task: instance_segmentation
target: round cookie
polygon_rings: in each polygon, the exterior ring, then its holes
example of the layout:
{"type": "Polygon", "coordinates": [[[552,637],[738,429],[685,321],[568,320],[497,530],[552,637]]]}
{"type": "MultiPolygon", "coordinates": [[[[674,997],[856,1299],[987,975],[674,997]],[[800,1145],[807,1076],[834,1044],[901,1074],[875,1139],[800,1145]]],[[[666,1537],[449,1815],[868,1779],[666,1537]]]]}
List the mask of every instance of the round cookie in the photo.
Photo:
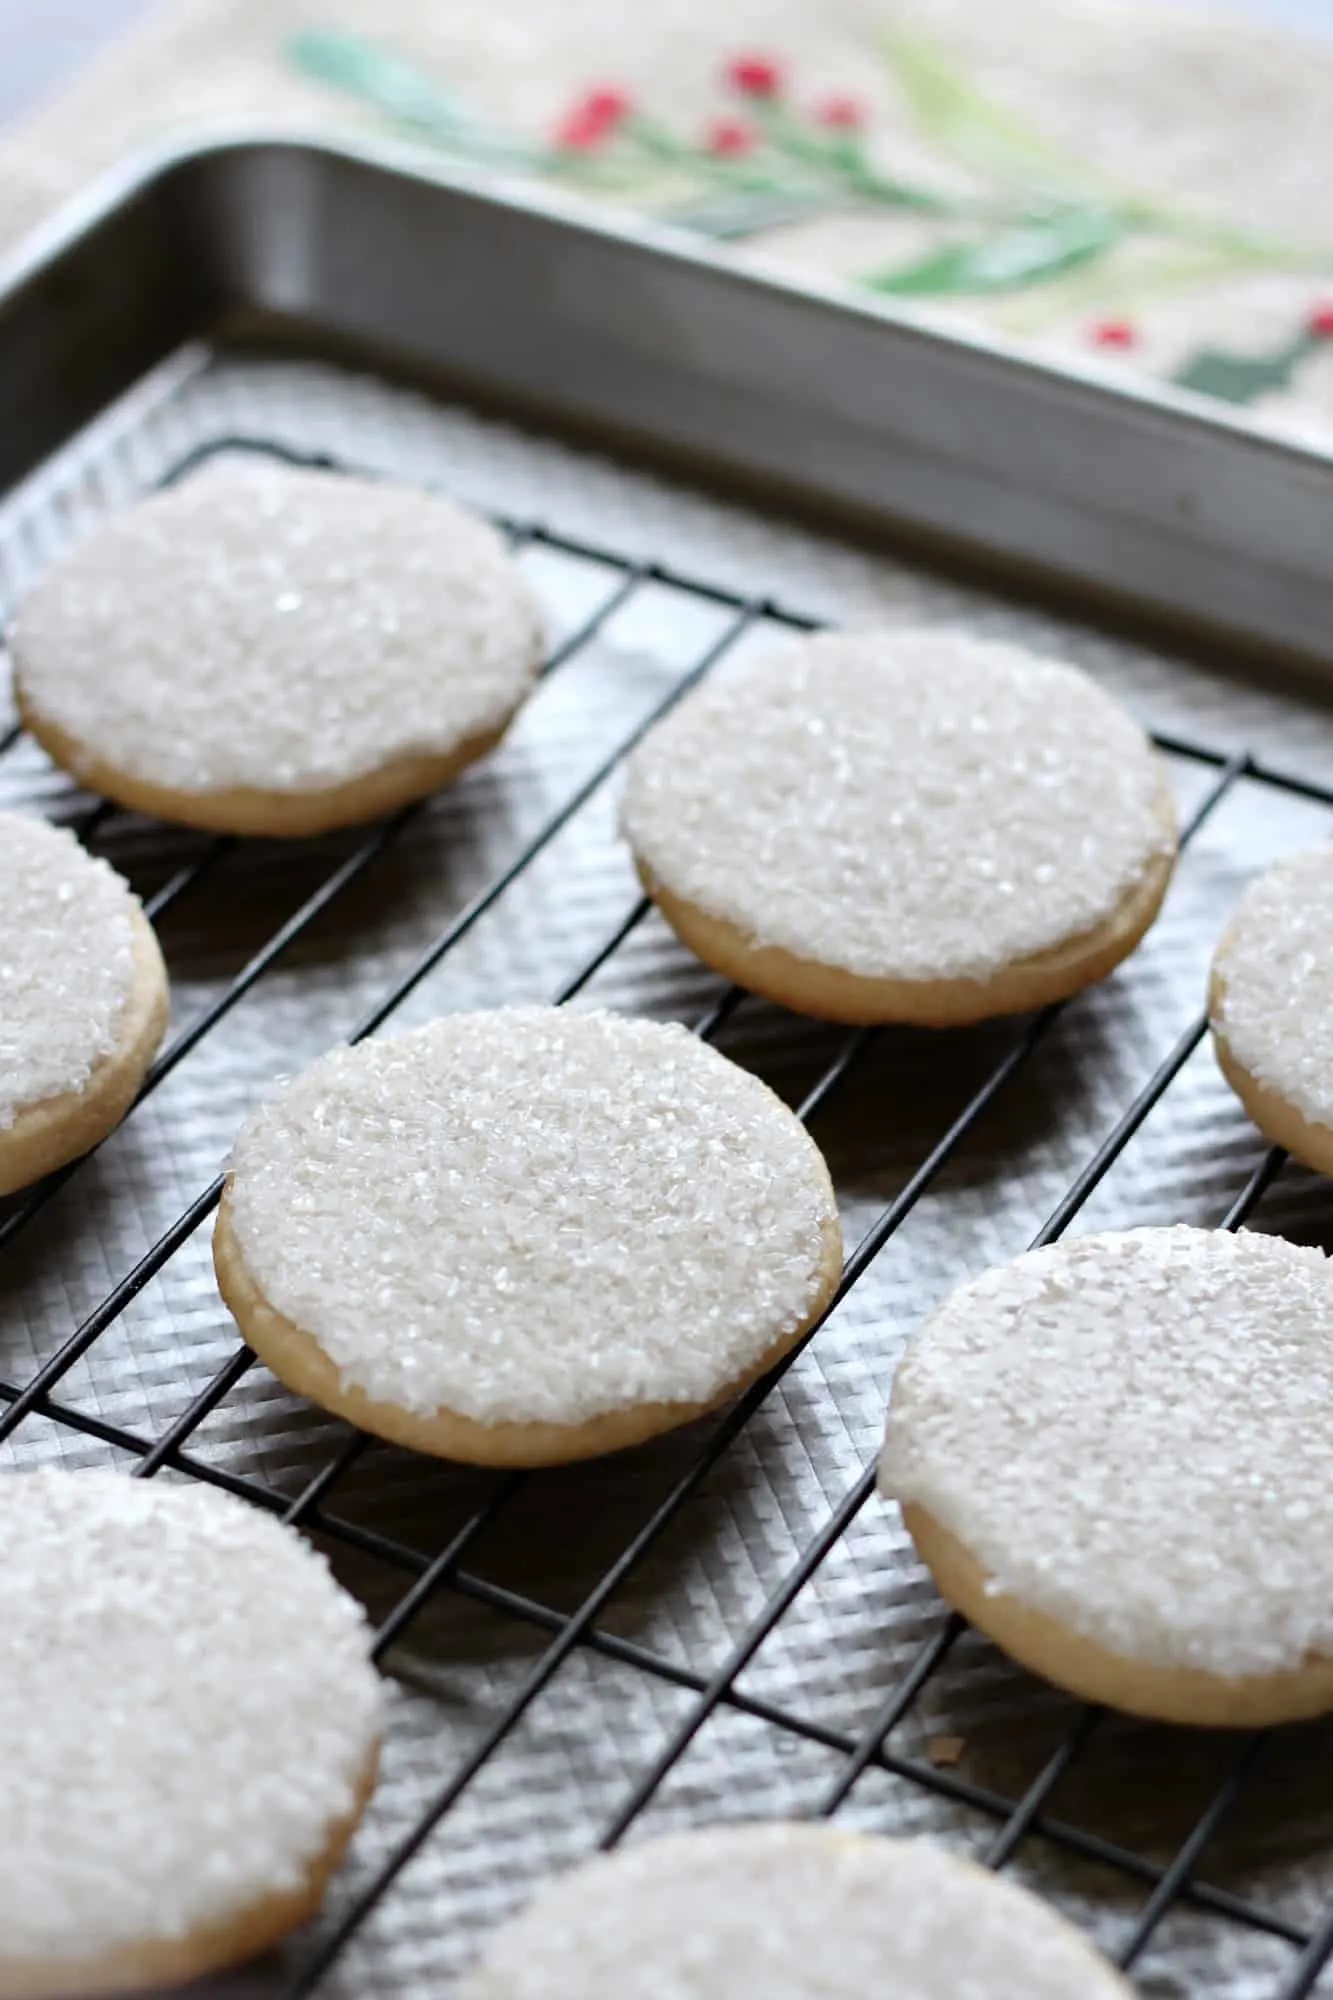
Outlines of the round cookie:
{"type": "Polygon", "coordinates": [[[106,1137],[128,1110],[161,1042],[168,1016],[168,981],[157,941],[136,896],[107,863],[88,854],[70,832],[29,816],[0,811],[0,1170],[0,1195],[13,1193],[87,1151],[106,1137]]]}
{"type": "Polygon", "coordinates": [[[767,1087],[677,1026],[550,1007],[447,1016],[406,1034],[329,1053],[251,1117],[237,1140],[213,1241],[220,1290],[252,1348],[289,1387],[368,1430],[430,1454],[487,1465],[550,1465],[623,1448],[687,1422],[728,1399],[768,1370],[822,1314],[841,1277],[841,1233],[827,1170],[809,1134],[767,1087]]]}
{"type": "Polygon", "coordinates": [[[0,1678],[0,1748],[7,1804],[0,1818],[0,1993],[8,2000],[60,2000],[179,1984],[262,1953],[314,1912],[375,1781],[382,1702],[362,1612],[298,1535],[237,1500],[209,1489],[134,1480],[116,1473],[51,1471],[4,1476],[0,1489],[5,1558],[0,1584],[5,1663],[0,1678]]]}
{"type": "Polygon", "coordinates": [[[1325,1175],[1333,1172],[1333,845],[1281,859],[1249,885],[1214,955],[1208,1007],[1219,1067],[1255,1123],[1268,1138],[1325,1175]]]}
{"type": "Polygon", "coordinates": [[[534,684],[541,658],[541,623],[534,599],[494,529],[445,499],[353,476],[246,463],[219,464],[117,516],[56,565],[22,604],[11,639],[19,712],[48,753],[83,784],[133,809],[197,827],[243,834],[304,835],[361,822],[426,796],[496,744],[534,684]]]}
{"type": "Polygon", "coordinates": [[[925,630],[819,634],[693,691],[645,740],[630,763],[621,818],[645,886],[682,942],[727,978],[801,1012],[851,1023],[964,1024],[1061,1000],[1105,976],[1133,949],[1157,915],[1174,865],[1177,819],[1163,771],[1140,727],[1080,670],[952,631],[925,630]]]}
{"type": "Polygon", "coordinates": [[[820,1824],[730,1825],[645,1841],[597,1859],[543,1888],[524,1913],[493,1936],[480,1966],[463,1984],[462,2000],[743,2000],[954,2000],[983,1993],[986,2000],[1127,2000],[1131,1989],[1074,1927],[1026,1891],[925,1840],[895,1840],[843,1833],[820,1824]]]}
{"type": "Polygon", "coordinates": [[[960,1287],[916,1334],[895,1380],[881,1470],[881,1489],[901,1503],[906,1526],[945,1599],[1014,1658],[1072,1693],[1137,1714],[1188,1724],[1255,1727],[1333,1709],[1333,1435],[1325,1416],[1333,1401],[1333,1267],[1321,1252],[1272,1237],[1173,1227],[1088,1237],[1026,1254],[960,1287]]]}

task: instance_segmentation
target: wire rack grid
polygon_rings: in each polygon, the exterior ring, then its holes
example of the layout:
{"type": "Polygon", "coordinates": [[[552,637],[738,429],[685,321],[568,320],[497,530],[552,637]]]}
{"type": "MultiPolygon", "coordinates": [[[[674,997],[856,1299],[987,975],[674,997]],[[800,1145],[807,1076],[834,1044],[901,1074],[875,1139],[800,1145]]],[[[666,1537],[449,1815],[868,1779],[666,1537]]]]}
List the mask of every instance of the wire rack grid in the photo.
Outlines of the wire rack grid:
{"type": "MultiPolygon", "coordinates": [[[[760,1724],[773,1740],[816,1746],[835,1762],[807,1809],[826,1818],[845,1808],[870,1772],[970,1812],[990,1827],[983,1858],[1000,1869],[1034,1841],[1114,1875],[1138,1902],[1110,1946],[1122,1967],[1137,1967],[1173,1909],[1262,1934],[1283,1947],[1283,1969],[1266,1990],[1287,2000],[1312,1992],[1333,1949],[1333,1903],[1311,1923],[1205,1878],[1205,1860],[1267,1754],[1269,1738],[1250,1735],[1227,1746],[1220,1777],[1167,1854],[1142,1852],[1057,1812],[1055,1794],[1109,1723],[1098,1711],[1074,1709],[1028,1781],[1010,1792],[900,1742],[903,1727],[963,1640],[962,1622],[936,1609],[923,1639],[895,1667],[874,1708],[855,1729],[754,1691],[746,1671],[860,1516],[875,1488],[871,1459],[715,1663],[698,1664],[616,1629],[616,1598],[697,1495],[798,1358],[794,1354],[715,1423],[693,1432],[667,1487],[613,1549],[590,1588],[564,1605],[486,1573],[486,1538],[534,1483],[534,1474],[473,1481],[468,1506],[441,1545],[431,1548],[356,1518],[339,1497],[366,1455],[386,1448],[344,1432],[296,1490],[199,1449],[201,1431],[257,1364],[240,1344],[160,1432],[111,1421],[67,1391],[79,1365],[209,1220],[223,1183],[214,1176],[29,1373],[0,1378],[0,1445],[38,1421],[127,1453],[139,1478],[167,1470],[222,1486],[370,1565],[383,1578],[375,1653],[390,1666],[424,1613],[466,1603],[531,1629],[541,1645],[461,1756],[442,1769],[325,1922],[279,1969],[272,1989],[294,2000],[324,1987],[347,1951],[573,1657],[590,1654],[673,1691],[673,1723],[659,1742],[630,1745],[631,1770],[592,1844],[608,1849],[633,1830],[719,1713],[760,1724]]],[[[361,1015],[351,1040],[378,1033],[602,792],[627,753],[660,716],[760,626],[808,631],[821,622],[787,606],[566,534],[546,521],[501,519],[515,547],[591,562],[607,581],[598,601],[563,637],[545,664],[549,676],[571,664],[640,593],[657,584],[712,608],[723,622],[706,647],[525,838],[361,1015]]],[[[1049,1038],[1066,1007],[1006,1026],[974,1087],[854,1243],[832,1313],[838,1311],[1049,1038]]],[[[163,1049],[143,1088],[151,1097],[394,847],[425,806],[413,806],[362,834],[163,1049]]],[[[1071,1225],[1186,1067],[1207,1032],[1202,1012],[1186,1025],[1087,1156],[1033,1240],[1049,1243],[1071,1225]]],[[[1183,838],[1188,846],[1241,786],[1333,808],[1333,787],[1173,734],[1156,738],[1164,754],[1200,780],[1183,838]]],[[[831,1036],[796,1106],[803,1121],[819,1121],[862,1069],[877,1035],[862,1029],[831,1036]]],[[[156,483],[176,481],[221,452],[265,453],[293,462],[351,470],[330,453],[296,451],[273,437],[217,434],[177,458],[156,483]]],[[[170,872],[146,902],[155,922],[184,905],[236,851],[236,842],[215,837],[170,872]]],[[[651,917],[649,903],[636,898],[550,998],[563,1005],[582,995],[651,917]]],[[[0,1260],[11,1256],[80,1169],[80,1162],[0,1210],[0,1260]]],[[[1248,1220],[1284,1166],[1282,1154],[1261,1154],[1217,1225],[1232,1230],[1248,1220]]],[[[735,987],[715,996],[692,1024],[702,1038],[721,1037],[750,1001],[735,987]]],[[[77,830],[95,844],[118,816],[104,801],[85,806],[77,830]]],[[[0,754],[20,744],[18,725],[0,738],[0,754]]],[[[745,1816],[741,1786],[730,1807],[745,1816]]]]}

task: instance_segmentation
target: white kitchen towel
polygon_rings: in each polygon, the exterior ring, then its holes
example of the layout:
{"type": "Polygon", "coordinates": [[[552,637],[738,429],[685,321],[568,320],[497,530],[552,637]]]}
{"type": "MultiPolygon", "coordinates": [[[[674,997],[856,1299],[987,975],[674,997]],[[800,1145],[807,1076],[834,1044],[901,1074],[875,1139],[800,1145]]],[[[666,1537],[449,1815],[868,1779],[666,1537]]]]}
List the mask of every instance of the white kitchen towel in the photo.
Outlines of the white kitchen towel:
{"type": "Polygon", "coordinates": [[[0,148],[0,241],[12,242],[64,196],[122,156],[156,139],[247,125],[406,136],[436,159],[541,182],[620,209],[668,217],[744,257],[849,282],[882,298],[1013,337],[1039,350],[1171,379],[1321,446],[1333,435],[1333,44],[1223,12],[1109,0],[686,0],[651,9],[616,0],[185,0],[9,134],[0,148]]]}

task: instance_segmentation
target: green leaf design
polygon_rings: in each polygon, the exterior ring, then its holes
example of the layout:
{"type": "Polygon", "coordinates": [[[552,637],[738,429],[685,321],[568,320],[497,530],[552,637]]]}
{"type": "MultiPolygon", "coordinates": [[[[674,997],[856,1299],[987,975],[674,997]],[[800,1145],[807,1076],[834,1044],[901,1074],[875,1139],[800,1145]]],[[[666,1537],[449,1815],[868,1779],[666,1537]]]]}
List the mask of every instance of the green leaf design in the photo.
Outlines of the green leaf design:
{"type": "Polygon", "coordinates": [[[725,194],[686,201],[659,210],[663,220],[717,242],[742,242],[827,212],[827,202],[822,196],[776,191],[770,194],[758,191],[727,198],[725,194]]]}
{"type": "Polygon", "coordinates": [[[285,50],[292,64],[306,75],[361,99],[364,103],[397,122],[423,129],[434,135],[460,136],[471,124],[458,105],[425,74],[411,64],[350,33],[308,29],[291,37],[285,50]]]}
{"type": "Polygon", "coordinates": [[[947,245],[904,267],[872,275],[863,281],[874,290],[897,296],[971,296],[1000,294],[1044,284],[1107,254],[1125,235],[1128,222],[1116,212],[1101,208],[1068,207],[994,232],[987,236],[947,245]]]}
{"type": "Polygon", "coordinates": [[[1291,387],[1298,368],[1322,342],[1319,335],[1305,330],[1266,355],[1240,354],[1207,347],[1196,352],[1171,380],[1178,386],[1241,406],[1252,404],[1265,395],[1291,387]]]}
{"type": "Polygon", "coordinates": [[[881,34],[881,43],[916,123],[935,143],[974,169],[1042,186],[1090,186],[1094,178],[1086,167],[1066,155],[1016,115],[989,99],[928,37],[891,28],[881,34]]]}
{"type": "Polygon", "coordinates": [[[814,128],[781,97],[756,103],[752,112],[769,146],[844,193],[878,205],[900,208],[928,215],[950,215],[958,206],[946,195],[883,173],[870,163],[860,136],[831,134],[814,128]]]}
{"type": "Polygon", "coordinates": [[[437,147],[492,166],[539,171],[547,165],[545,154],[490,131],[418,67],[356,34],[331,30],[304,30],[289,38],[284,48],[288,61],[304,75],[343,92],[399,127],[437,147]]]}

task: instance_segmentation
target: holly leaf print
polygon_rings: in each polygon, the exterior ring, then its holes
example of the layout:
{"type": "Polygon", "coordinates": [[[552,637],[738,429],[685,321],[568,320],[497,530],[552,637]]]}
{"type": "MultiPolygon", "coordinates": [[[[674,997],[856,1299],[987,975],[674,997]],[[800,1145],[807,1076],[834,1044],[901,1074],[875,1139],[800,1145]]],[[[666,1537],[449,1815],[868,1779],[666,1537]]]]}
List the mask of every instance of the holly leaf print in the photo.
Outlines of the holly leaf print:
{"type": "Polygon", "coordinates": [[[287,45],[287,53],[294,66],[312,78],[353,95],[396,122],[438,133],[458,134],[468,123],[457,105],[434,81],[413,65],[351,33],[311,29],[293,35],[287,45]]]}
{"type": "Polygon", "coordinates": [[[890,28],[880,39],[906,103],[920,129],[938,145],[972,168],[1032,185],[1087,188],[1094,178],[1083,164],[1070,158],[1011,111],[990,99],[926,37],[890,28]]]}
{"type": "Polygon", "coordinates": [[[864,280],[873,290],[896,296],[981,296],[1001,294],[1047,283],[1104,256],[1126,235],[1127,220],[1112,210],[1096,207],[1070,207],[996,230],[984,237],[948,244],[905,266],[874,274],[864,280]]]}
{"type": "Polygon", "coordinates": [[[1243,354],[1205,347],[1196,352],[1172,379],[1175,385],[1240,406],[1252,404],[1263,396],[1291,388],[1299,368],[1319,346],[1323,338],[1317,326],[1304,330],[1266,354],[1243,354]]]}
{"type": "Polygon", "coordinates": [[[327,85],[376,112],[396,126],[440,148],[492,166],[539,168],[543,163],[539,152],[486,129],[469,111],[417,66],[353,33],[308,28],[290,37],[284,50],[293,67],[312,80],[327,85]]]}

